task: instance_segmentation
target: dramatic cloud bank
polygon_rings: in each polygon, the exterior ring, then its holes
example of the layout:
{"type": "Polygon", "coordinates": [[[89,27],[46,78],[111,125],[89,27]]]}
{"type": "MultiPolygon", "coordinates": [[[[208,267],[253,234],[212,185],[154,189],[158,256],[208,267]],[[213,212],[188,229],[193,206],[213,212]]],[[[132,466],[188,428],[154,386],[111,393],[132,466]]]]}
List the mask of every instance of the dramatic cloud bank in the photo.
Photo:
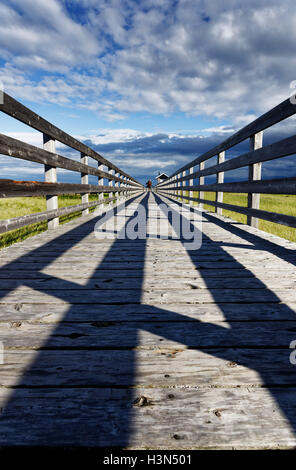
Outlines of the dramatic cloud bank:
{"type": "Polygon", "coordinates": [[[22,98],[60,103],[75,103],[81,107],[96,111],[112,119],[120,119],[130,112],[170,113],[176,111],[197,115],[213,115],[243,123],[273,106],[289,95],[289,82],[295,78],[296,58],[294,51],[296,31],[296,15],[294,2],[290,0],[280,2],[273,0],[226,0],[222,2],[206,2],[202,0],[141,0],[103,0],[99,2],[90,0],[41,1],[31,0],[10,0],[1,4],[0,52],[5,62],[0,76],[8,91],[22,98]]]}
{"type": "MultiPolygon", "coordinates": [[[[92,134],[87,137],[77,135],[76,137],[91,147],[121,168],[144,183],[149,176],[152,180],[160,172],[171,173],[189,161],[195,158],[226,139],[233,132],[221,129],[211,131],[210,135],[189,136],[180,134],[166,133],[159,134],[144,133],[131,129],[107,129],[100,129],[99,134],[92,134]]],[[[296,158],[292,156],[284,159],[263,163],[263,178],[274,178],[288,176],[296,176],[296,158]]],[[[294,133],[296,119],[291,118],[286,122],[278,125],[273,129],[265,134],[264,144],[267,145],[289,136],[294,133]]],[[[21,161],[18,165],[18,171],[22,179],[43,179],[43,170],[40,165],[21,161]]],[[[41,147],[42,143],[40,134],[34,133],[9,133],[10,136],[34,145],[41,147]]],[[[15,178],[15,160],[3,156],[0,160],[0,167],[7,178],[15,178]]],[[[247,179],[247,168],[231,171],[225,174],[225,181],[242,180],[247,179]]],[[[226,158],[232,158],[249,150],[248,141],[243,143],[226,152],[226,158]]],[[[70,149],[59,143],[56,148],[58,153],[77,160],[80,158],[79,153],[70,149]]],[[[59,170],[59,181],[79,181],[80,174],[59,170]]],[[[214,157],[205,164],[207,165],[214,164],[214,157]]],[[[214,177],[207,177],[206,182],[212,182],[214,177]]],[[[96,162],[90,159],[90,164],[96,166],[96,162]]],[[[91,177],[91,182],[95,183],[95,179],[91,177]]]]}

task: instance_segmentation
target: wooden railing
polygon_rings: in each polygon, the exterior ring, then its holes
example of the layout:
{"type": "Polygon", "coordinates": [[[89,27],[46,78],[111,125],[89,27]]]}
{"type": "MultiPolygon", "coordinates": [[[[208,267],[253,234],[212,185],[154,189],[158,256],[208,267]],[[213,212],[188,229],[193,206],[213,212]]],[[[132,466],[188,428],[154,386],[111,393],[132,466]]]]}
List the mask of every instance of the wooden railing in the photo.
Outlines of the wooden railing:
{"type": "Polygon", "coordinates": [[[288,99],[246,126],[217,146],[211,149],[176,171],[166,180],[156,185],[156,191],[192,203],[197,200],[201,209],[204,203],[215,207],[216,213],[221,214],[223,209],[247,215],[247,223],[254,227],[258,227],[258,219],[262,219],[291,227],[296,227],[296,217],[278,213],[260,210],[260,194],[296,194],[296,177],[265,180],[261,180],[261,167],[264,162],[296,154],[296,135],[289,137],[267,146],[263,146],[263,130],[268,128],[296,113],[296,106],[288,99]],[[248,181],[238,182],[224,182],[224,172],[237,169],[247,166],[249,171],[248,181]],[[223,192],[232,193],[244,193],[248,195],[248,202],[247,207],[223,203],[223,192]],[[225,160],[225,152],[246,139],[250,140],[250,152],[225,160]],[[210,175],[216,175],[216,182],[211,184],[205,184],[204,177],[210,175]],[[216,155],[217,158],[216,164],[205,168],[205,162],[216,155]],[[215,201],[205,199],[204,191],[215,193],[215,201]],[[194,197],[193,191],[199,191],[199,197],[194,197]],[[194,180],[198,179],[198,185],[194,180]]]}
{"type": "Polygon", "coordinates": [[[142,184],[89,147],[47,121],[5,93],[3,93],[3,104],[0,104],[0,110],[18,120],[43,133],[43,149],[34,146],[4,135],[0,133],[0,154],[15,158],[37,163],[44,165],[44,172],[45,182],[25,181],[19,181],[4,179],[0,179],[0,198],[23,196],[46,196],[47,204],[47,211],[4,220],[0,220],[0,233],[19,228],[28,225],[47,220],[49,229],[57,227],[59,223],[59,217],[80,211],[84,215],[88,214],[90,208],[116,200],[120,197],[128,197],[144,189],[142,184]],[[57,168],[81,173],[81,184],[59,183],[57,179],[57,168]],[[58,206],[58,196],[64,194],[82,194],[82,200],[81,204],[60,208],[58,206]],[[80,152],[80,162],[56,153],[56,141],[80,152]],[[98,177],[98,184],[89,184],[88,178],[89,174],[98,177]],[[89,202],[89,193],[98,193],[98,200],[89,202]],[[88,164],[89,157],[97,162],[97,168],[88,164]],[[104,198],[104,193],[109,193],[109,198],[104,198]],[[104,186],[104,178],[109,183],[104,186]]]}

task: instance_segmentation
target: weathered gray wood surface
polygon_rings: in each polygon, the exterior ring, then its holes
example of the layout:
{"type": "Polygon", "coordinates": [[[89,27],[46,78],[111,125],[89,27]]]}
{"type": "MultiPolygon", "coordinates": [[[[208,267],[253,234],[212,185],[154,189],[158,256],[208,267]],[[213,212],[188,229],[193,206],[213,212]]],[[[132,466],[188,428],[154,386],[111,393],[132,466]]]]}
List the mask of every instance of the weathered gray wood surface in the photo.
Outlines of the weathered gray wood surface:
{"type": "MultiPolygon", "coordinates": [[[[271,194],[296,194],[296,180],[295,176],[290,178],[281,178],[268,180],[256,181],[248,181],[225,183],[202,184],[189,186],[180,186],[180,190],[201,191],[218,191],[234,193],[247,193],[249,192],[271,194]]],[[[174,189],[169,187],[165,188],[161,187],[160,190],[165,190],[167,192],[174,192],[174,189]]],[[[296,152],[296,144],[295,148],[294,152],[296,152]]]]}
{"type": "MultiPolygon", "coordinates": [[[[0,436],[0,443],[13,442],[16,446],[43,445],[84,446],[86,442],[91,446],[109,446],[111,442],[116,446],[134,449],[205,449],[284,448],[293,448],[295,444],[294,433],[288,425],[285,417],[274,404],[274,399],[266,389],[249,388],[213,389],[202,389],[190,388],[170,390],[166,388],[115,389],[109,388],[74,388],[20,389],[15,392],[13,403],[9,408],[4,407],[12,392],[8,388],[0,390],[1,421],[6,432],[0,436]],[[127,445],[123,437],[128,431],[132,437],[127,445]],[[128,423],[127,417],[133,423],[131,428],[128,423]]],[[[277,391],[282,404],[291,408],[291,417],[296,418],[295,411],[291,405],[295,395],[296,388],[284,388],[277,391]]]]}
{"type": "MultiPolygon", "coordinates": [[[[91,193],[106,192],[111,192],[110,186],[102,186],[90,184],[61,183],[22,181],[21,182],[10,180],[4,180],[0,180],[0,197],[4,198],[9,197],[34,196],[39,196],[51,194],[57,195],[64,194],[75,194],[73,193],[81,194],[87,192],[91,193]]],[[[128,188],[128,191],[139,191],[138,187],[134,186],[128,188]]],[[[121,192],[122,189],[118,188],[121,192]]]]}
{"type": "MultiPolygon", "coordinates": [[[[203,213],[203,244],[200,250],[187,252],[181,240],[136,240],[96,239],[93,230],[98,217],[92,215],[57,228],[54,233],[45,233],[0,251],[0,340],[4,345],[4,364],[0,365],[0,445],[26,445],[117,446],[128,448],[261,448],[294,448],[296,444],[296,366],[290,363],[290,343],[296,339],[295,317],[296,313],[296,245],[253,228],[235,224],[221,216],[203,213]]],[[[156,228],[156,204],[167,199],[149,194],[130,201],[131,210],[122,218],[123,223],[130,221],[140,200],[148,210],[148,219],[152,218],[152,233],[156,228]]]]}

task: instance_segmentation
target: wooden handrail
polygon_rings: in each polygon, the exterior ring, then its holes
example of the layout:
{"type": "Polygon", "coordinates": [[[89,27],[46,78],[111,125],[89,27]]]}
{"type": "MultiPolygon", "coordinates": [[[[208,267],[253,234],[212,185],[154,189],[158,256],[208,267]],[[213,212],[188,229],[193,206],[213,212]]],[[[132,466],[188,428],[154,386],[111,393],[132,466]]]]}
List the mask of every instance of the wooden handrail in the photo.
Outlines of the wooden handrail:
{"type": "MultiPolygon", "coordinates": [[[[97,169],[93,167],[60,155],[23,142],[14,138],[1,134],[0,135],[0,153],[11,157],[38,163],[54,166],[54,167],[87,174],[100,177],[101,178],[110,178],[110,173],[97,169]]],[[[116,181],[123,182],[125,178],[113,176],[111,178],[116,181]]],[[[136,184],[133,179],[131,183],[136,184]]]]}
{"type": "Polygon", "coordinates": [[[3,93],[3,102],[0,106],[0,111],[5,113],[35,129],[68,146],[91,157],[100,163],[111,168],[134,181],[137,182],[135,179],[120,169],[91,148],[76,139],[52,124],[4,92],[3,93]]]}
{"type": "Polygon", "coordinates": [[[258,133],[295,114],[295,105],[291,103],[290,99],[287,99],[258,118],[228,138],[220,144],[190,162],[172,174],[171,176],[181,173],[181,172],[199,164],[200,163],[205,161],[221,152],[225,151],[258,133]]]}
{"type": "Polygon", "coordinates": [[[1,111],[43,133],[43,149],[2,134],[0,134],[0,153],[11,157],[42,164],[44,168],[45,182],[19,181],[4,179],[0,180],[0,197],[46,196],[47,204],[47,211],[40,213],[0,221],[0,233],[17,228],[44,220],[48,220],[48,227],[53,229],[58,226],[60,216],[75,212],[82,211],[82,215],[87,215],[91,207],[117,200],[122,196],[127,197],[144,189],[142,184],[89,147],[44,119],[7,94],[3,92],[3,102],[0,106],[1,111]],[[61,183],[57,182],[57,168],[81,173],[81,184],[61,183]],[[58,194],[82,194],[82,203],[71,207],[63,208],[58,208],[58,194]],[[73,160],[56,153],[56,140],[80,152],[80,161],[73,160]],[[88,175],[98,176],[98,184],[88,184],[88,175]],[[89,202],[89,193],[99,193],[98,201],[89,202]],[[88,163],[88,158],[93,158],[98,164],[97,169],[88,163]],[[111,197],[104,198],[104,193],[109,193],[111,197]],[[104,185],[104,180],[108,180],[108,185],[104,185]],[[107,172],[103,168],[107,166],[107,172]]]}
{"type": "MultiPolygon", "coordinates": [[[[106,193],[115,191],[109,186],[103,186],[87,184],[59,183],[28,181],[17,181],[4,179],[0,180],[0,198],[14,197],[33,196],[55,195],[70,194],[100,193],[106,193]]],[[[138,187],[132,186],[128,189],[131,191],[138,191],[138,187]]],[[[127,191],[125,187],[116,189],[119,192],[127,191]]]]}
{"type": "MultiPolygon", "coordinates": [[[[296,151],[296,135],[272,144],[227,160],[222,163],[211,166],[202,170],[196,171],[189,175],[182,176],[174,181],[180,182],[195,178],[217,174],[219,172],[224,172],[244,167],[250,164],[269,161],[286,156],[293,155],[296,151]]],[[[156,186],[160,187],[166,185],[167,181],[166,181],[156,186]]]]}
{"type": "Polygon", "coordinates": [[[261,180],[261,166],[263,162],[269,161],[296,154],[296,135],[281,140],[263,147],[263,130],[283,120],[296,113],[296,106],[288,99],[280,104],[240,130],[221,143],[174,172],[169,178],[156,186],[157,191],[191,203],[198,201],[201,209],[205,203],[214,206],[217,213],[221,215],[222,209],[226,209],[247,215],[247,223],[254,227],[258,227],[258,219],[269,220],[281,224],[296,227],[296,217],[273,213],[260,210],[260,194],[296,194],[296,177],[265,180],[261,180]],[[242,207],[223,203],[223,192],[236,193],[248,193],[248,207],[242,207]],[[248,167],[249,173],[248,181],[238,182],[224,182],[224,172],[244,167],[248,167]],[[250,141],[250,151],[225,161],[225,151],[247,139],[250,141]],[[216,183],[205,184],[204,177],[216,174],[216,183]],[[216,193],[215,201],[207,200],[204,196],[204,191],[216,193]],[[205,161],[217,155],[217,163],[205,168],[205,161]],[[199,197],[194,197],[193,191],[199,191],[199,197]],[[198,184],[193,180],[200,179],[198,184]]]}
{"type": "MultiPolygon", "coordinates": [[[[96,200],[92,202],[64,207],[53,210],[49,210],[42,212],[30,214],[9,219],[0,220],[0,233],[4,233],[8,231],[18,229],[25,226],[38,223],[47,220],[52,220],[59,217],[64,216],[88,209],[92,207],[96,207],[98,204],[96,200]]],[[[116,198],[105,198],[104,201],[99,202],[99,204],[108,203],[116,200],[116,198]]]]}
{"type": "MultiPolygon", "coordinates": [[[[285,178],[266,180],[264,180],[223,183],[217,183],[187,186],[179,186],[182,190],[191,191],[223,192],[234,193],[252,193],[277,194],[288,194],[292,195],[296,194],[296,180],[295,176],[290,178],[285,178]]],[[[175,191],[175,188],[166,188],[166,191],[175,191]]]]}

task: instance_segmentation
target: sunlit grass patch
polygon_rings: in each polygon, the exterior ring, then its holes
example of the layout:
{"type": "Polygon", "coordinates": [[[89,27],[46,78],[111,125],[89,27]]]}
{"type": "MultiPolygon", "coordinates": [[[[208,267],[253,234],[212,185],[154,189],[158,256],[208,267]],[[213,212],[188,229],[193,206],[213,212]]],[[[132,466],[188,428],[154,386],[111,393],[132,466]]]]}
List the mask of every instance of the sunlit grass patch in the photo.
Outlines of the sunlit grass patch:
{"type": "MultiPolygon", "coordinates": [[[[44,197],[21,197],[0,199],[0,219],[8,219],[40,212],[46,211],[46,198],[44,197]]],[[[47,230],[47,221],[43,221],[38,223],[7,232],[1,235],[0,236],[0,249],[4,247],[25,239],[47,230]]],[[[81,196],[76,194],[72,195],[64,195],[58,196],[59,207],[66,207],[79,204],[81,203],[81,196]]],[[[66,223],[82,215],[80,210],[74,213],[60,217],[60,224],[66,223]]],[[[90,194],[89,199],[90,202],[97,200],[99,195],[95,194],[90,194]]],[[[90,208],[90,212],[94,211],[95,207],[90,208]]],[[[106,194],[103,196],[108,197],[106,194]]]]}

